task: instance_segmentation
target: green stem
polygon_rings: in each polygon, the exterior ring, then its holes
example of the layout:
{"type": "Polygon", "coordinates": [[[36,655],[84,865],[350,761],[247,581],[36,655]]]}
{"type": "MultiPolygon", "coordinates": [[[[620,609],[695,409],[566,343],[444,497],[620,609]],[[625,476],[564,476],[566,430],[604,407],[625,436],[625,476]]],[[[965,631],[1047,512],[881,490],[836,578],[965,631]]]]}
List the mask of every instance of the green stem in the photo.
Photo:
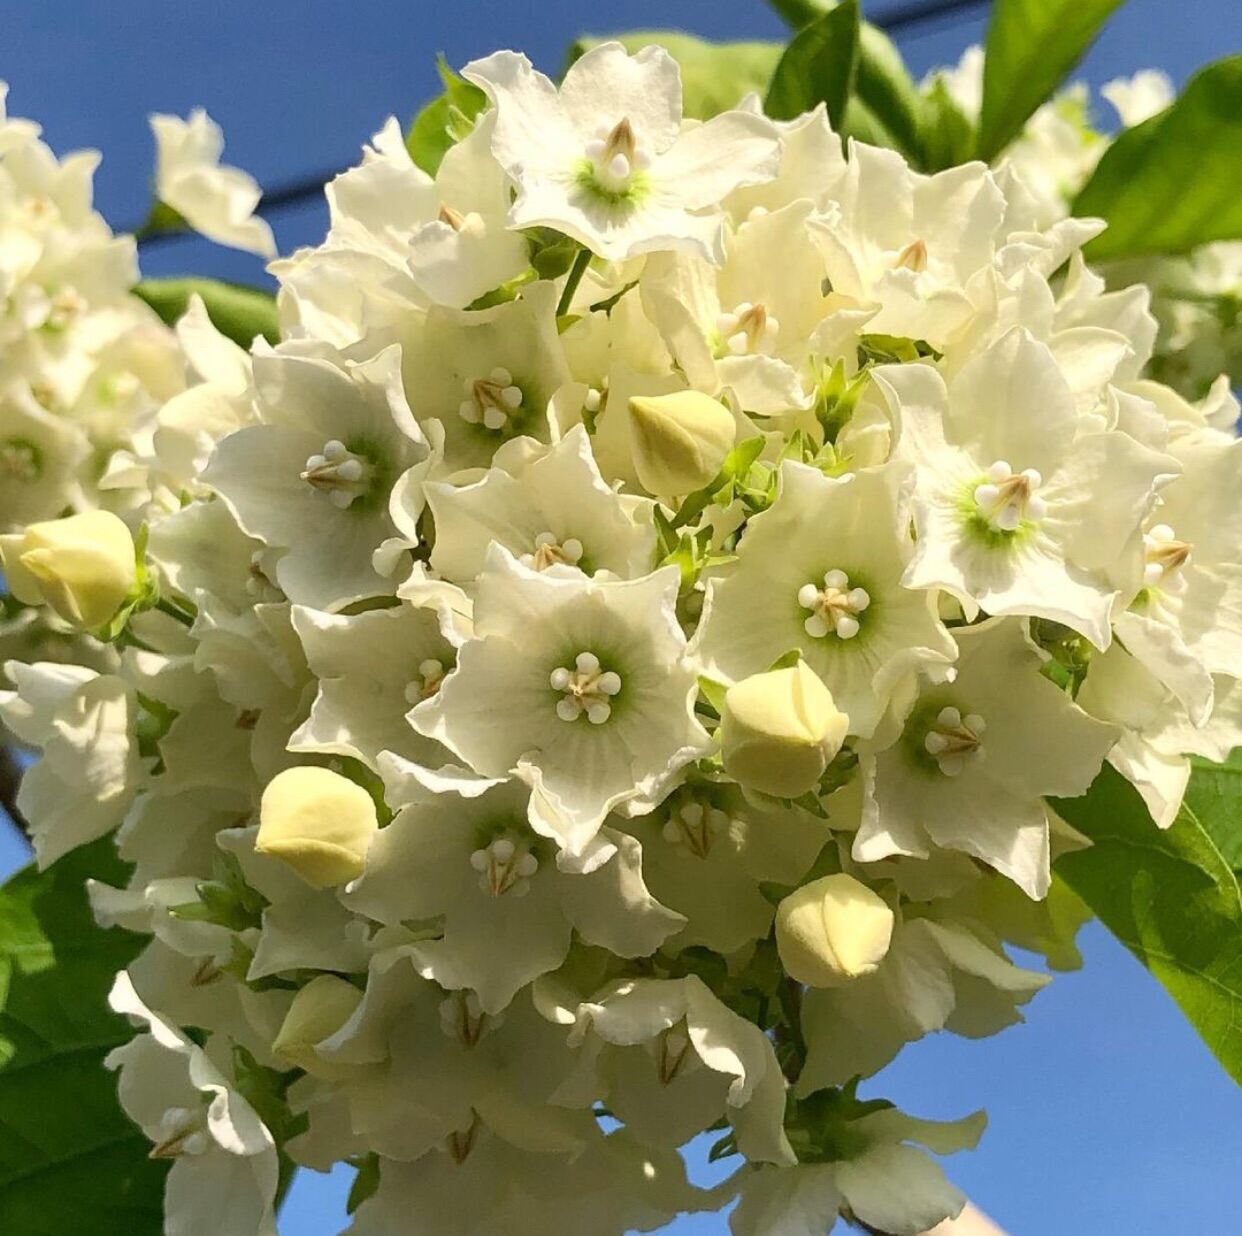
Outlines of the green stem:
{"type": "Polygon", "coordinates": [[[154,608],[171,617],[182,625],[188,628],[192,626],[194,621],[194,616],[188,613],[164,597],[160,597],[157,601],[154,608]]]}
{"type": "Polygon", "coordinates": [[[578,253],[569,272],[568,277],[557,307],[557,317],[561,316],[568,312],[574,296],[590,262],[592,255],[590,250],[583,248],[578,253]]]}

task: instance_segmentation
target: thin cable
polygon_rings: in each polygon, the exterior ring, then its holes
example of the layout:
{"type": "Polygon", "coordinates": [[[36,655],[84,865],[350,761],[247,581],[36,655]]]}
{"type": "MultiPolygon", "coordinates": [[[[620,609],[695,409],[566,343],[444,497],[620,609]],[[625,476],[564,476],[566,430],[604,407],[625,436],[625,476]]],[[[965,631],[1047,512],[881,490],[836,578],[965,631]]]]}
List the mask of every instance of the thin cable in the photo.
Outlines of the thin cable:
{"type": "MultiPolygon", "coordinates": [[[[984,7],[989,0],[909,0],[874,20],[873,24],[891,34],[931,21],[984,7]]],[[[332,171],[291,181],[264,192],[255,213],[261,216],[303,203],[321,194],[326,184],[340,172],[332,171]]],[[[196,233],[170,231],[139,237],[138,248],[143,249],[186,238],[196,233]]],[[[140,232],[140,226],[120,229],[126,232],[140,232]]]]}

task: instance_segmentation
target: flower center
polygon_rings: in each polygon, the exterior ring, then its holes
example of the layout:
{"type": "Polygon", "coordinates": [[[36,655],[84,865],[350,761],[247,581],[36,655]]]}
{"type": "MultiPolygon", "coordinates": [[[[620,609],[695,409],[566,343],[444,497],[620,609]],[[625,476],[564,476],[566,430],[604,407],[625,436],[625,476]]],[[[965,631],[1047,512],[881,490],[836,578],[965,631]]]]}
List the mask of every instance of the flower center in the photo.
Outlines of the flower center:
{"type": "Polygon", "coordinates": [[[652,160],[651,153],[643,145],[630,120],[625,117],[614,126],[604,125],[597,129],[595,137],[585,146],[585,155],[591,166],[596,184],[607,193],[623,195],[632,188],[636,174],[644,172],[650,167],[652,160]]]}
{"type": "Polygon", "coordinates": [[[559,543],[554,533],[545,531],[535,536],[533,552],[521,555],[521,562],[535,570],[542,571],[554,565],[578,566],[584,551],[582,543],[576,538],[570,537],[559,543]]]}
{"type": "Polygon", "coordinates": [[[1144,583],[1149,587],[1171,584],[1180,578],[1178,572],[1190,559],[1193,547],[1191,543],[1177,539],[1173,529],[1168,524],[1156,524],[1143,537],[1145,554],[1144,583]]]}
{"type": "Polygon", "coordinates": [[[907,269],[917,274],[926,271],[928,263],[928,250],[923,240],[915,239],[902,250],[893,263],[894,269],[907,269]]]}
{"type": "Polygon", "coordinates": [[[769,354],[774,348],[780,329],[779,320],[768,312],[764,305],[742,302],[734,307],[732,311],[720,314],[716,320],[716,327],[728,352],[734,355],[759,354],[769,354]]]}
{"type": "Polygon", "coordinates": [[[979,762],[985,757],[982,737],[986,729],[986,722],[980,715],[971,713],[963,717],[959,709],[953,706],[945,706],[938,714],[934,723],[925,736],[924,749],[935,758],[941,772],[947,776],[954,777],[960,774],[968,762],[979,762]]]}
{"type": "Polygon", "coordinates": [[[148,1154],[151,1159],[175,1159],[184,1155],[195,1156],[205,1153],[210,1144],[205,1128],[204,1111],[174,1106],[164,1112],[159,1125],[159,1139],[148,1154]]]}
{"type": "Polygon", "coordinates": [[[681,1025],[667,1029],[661,1036],[657,1056],[657,1064],[660,1083],[667,1086],[678,1076],[687,1060],[690,1051],[691,1043],[688,1035],[681,1025]]]}
{"type": "Polygon", "coordinates": [[[493,840],[485,847],[473,851],[470,856],[471,867],[479,874],[479,887],[488,894],[498,897],[510,892],[516,897],[526,896],[530,889],[530,880],[538,870],[539,862],[524,844],[519,845],[506,835],[493,840]]]}
{"type": "Polygon", "coordinates": [[[74,319],[88,308],[88,302],[72,287],[64,287],[50,297],[47,314],[44,325],[51,330],[62,330],[69,326],[74,319]]]}
{"type": "Polygon", "coordinates": [[[300,478],[317,491],[326,495],[329,501],[339,509],[345,510],[368,489],[369,464],[363,457],[348,450],[342,442],[334,439],[326,442],[321,452],[308,457],[300,478]]]}
{"type": "Polygon", "coordinates": [[[512,415],[523,403],[523,392],[515,383],[509,370],[502,367],[495,367],[487,378],[467,380],[463,386],[468,397],[459,405],[459,414],[462,420],[470,424],[481,424],[489,430],[501,430],[507,426],[512,415]]]}
{"type": "Polygon", "coordinates": [[[446,672],[442,662],[434,658],[428,658],[419,663],[417,677],[409,682],[405,688],[404,695],[407,703],[414,705],[433,696],[439,688],[446,672]]]}
{"type": "Polygon", "coordinates": [[[851,587],[846,572],[835,568],[824,575],[822,588],[813,583],[804,584],[798,591],[798,604],[811,613],[802,623],[807,634],[815,638],[824,637],[833,631],[839,639],[850,639],[856,636],[860,629],[859,615],[871,605],[871,595],[861,587],[851,587]]]}
{"type": "Polygon", "coordinates": [[[17,482],[32,483],[39,479],[42,472],[41,453],[34,444],[18,438],[0,439],[0,478],[17,482]]]}
{"type": "Polygon", "coordinates": [[[557,715],[565,722],[577,721],[584,713],[591,724],[600,725],[609,719],[612,709],[612,699],[621,691],[622,681],[616,672],[602,670],[599,659],[593,653],[585,651],[577,655],[573,669],[561,667],[551,671],[550,680],[551,688],[563,694],[556,706],[557,715]]]}
{"type": "Polygon", "coordinates": [[[460,1166],[468,1158],[475,1146],[481,1126],[481,1121],[477,1112],[472,1112],[472,1119],[468,1129],[452,1132],[445,1140],[446,1149],[456,1164],[460,1166]]]}
{"type": "Polygon", "coordinates": [[[994,528],[1007,532],[1016,531],[1024,519],[1038,521],[1047,514],[1047,503],[1035,492],[1043,485],[1043,478],[1036,469],[1027,469],[1015,474],[1007,461],[998,460],[987,469],[985,481],[976,486],[973,492],[973,499],[984,519],[994,528]]]}
{"type": "Polygon", "coordinates": [[[440,1026],[445,1035],[466,1047],[474,1047],[487,1032],[499,1026],[503,1020],[503,1014],[489,1016],[481,1008],[478,996],[473,992],[458,991],[447,996],[439,1005],[440,1026]]]}
{"type": "Polygon", "coordinates": [[[706,858],[718,836],[728,828],[729,818],[724,811],[695,802],[688,802],[670,814],[662,829],[663,838],[671,844],[685,849],[698,858],[706,858]]]}

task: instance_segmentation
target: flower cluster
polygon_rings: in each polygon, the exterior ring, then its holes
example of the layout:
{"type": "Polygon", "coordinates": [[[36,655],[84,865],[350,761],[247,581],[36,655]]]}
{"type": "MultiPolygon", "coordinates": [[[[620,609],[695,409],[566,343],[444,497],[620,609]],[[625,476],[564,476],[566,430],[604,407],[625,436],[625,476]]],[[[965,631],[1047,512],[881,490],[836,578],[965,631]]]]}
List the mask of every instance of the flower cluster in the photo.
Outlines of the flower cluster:
{"type": "Polygon", "coordinates": [[[15,595],[87,627],[120,626],[113,668],[9,663],[0,719],[43,753],[21,789],[41,862],[115,829],[129,884],[91,888],[98,918],[151,936],[113,999],[149,1029],[116,1055],[123,1104],[173,1166],[168,1195],[179,1233],[270,1234],[278,1147],[302,1166],[359,1165],[355,1235],[651,1231],[685,1210],[734,1208],[735,1236],[820,1236],[841,1216],[873,1231],[914,1236],[960,1210],[962,1199],[930,1156],[975,1144],[983,1116],[937,1125],[857,1093],[904,1045],[942,1028],[976,1037],[1003,1029],[1047,979],[1010,961],[1006,942],[1069,966],[1082,910],[1051,876],[1051,858],[1083,842],[1048,805],[1085,792],[1107,760],[1135,783],[1161,825],[1177,813],[1193,752],[1220,758],[1242,740],[1242,460],[1227,388],[1196,404],[1145,376],[1157,330],[1144,286],[1108,290],[1079,252],[1102,225],[1052,212],[1016,163],[915,174],[896,153],[837,138],[822,109],[777,125],[748,103],[702,124],[683,121],[678,68],[665,51],[604,44],[579,59],[559,86],[507,51],[464,69],[487,103],[432,177],[413,164],[394,121],[328,190],[332,226],[323,244],[277,261],[283,342],[243,352],[194,307],[180,328],[196,381],[161,409],[132,497],[148,603],[115,620],[117,528],[30,529],[4,546],[15,595]],[[737,1169],[719,1189],[691,1186],[677,1150],[705,1131],[737,1169]]]}

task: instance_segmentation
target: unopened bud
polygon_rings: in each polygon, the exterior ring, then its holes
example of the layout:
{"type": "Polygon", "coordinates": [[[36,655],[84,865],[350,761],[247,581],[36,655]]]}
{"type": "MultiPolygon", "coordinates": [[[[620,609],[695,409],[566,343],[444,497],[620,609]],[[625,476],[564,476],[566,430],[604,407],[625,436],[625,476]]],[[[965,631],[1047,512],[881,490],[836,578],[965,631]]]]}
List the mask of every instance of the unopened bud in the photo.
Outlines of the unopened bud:
{"type": "Polygon", "coordinates": [[[108,511],[94,511],[30,525],[24,532],[0,537],[0,558],[11,593],[25,604],[47,603],[63,620],[86,631],[102,627],[113,618],[135,588],[137,574],[134,541],[124,521],[108,511]]]}
{"type": "Polygon", "coordinates": [[[340,775],[322,767],[302,766],[281,771],[267,786],[262,797],[256,851],[281,859],[311,886],[322,889],[342,884],[362,874],[367,847],[378,826],[375,804],[367,791],[340,775]]]}
{"type": "Polygon", "coordinates": [[[834,987],[876,970],[888,951],[894,923],[893,910],[876,893],[850,875],[841,873],[820,878],[796,890],[781,902],[776,913],[776,941],[782,964],[791,978],[813,987],[834,987]]]}
{"type": "Polygon", "coordinates": [[[629,402],[632,457],[639,481],[651,493],[661,497],[682,496],[703,488],[717,476],[736,439],[736,425],[732,414],[719,402],[700,392],[688,390],[667,395],[652,397],[633,396],[629,402]]]}
{"type": "Polygon", "coordinates": [[[297,992],[272,1046],[272,1052],[312,1075],[329,1078],[340,1073],[346,1066],[337,1065],[321,1058],[316,1049],[318,1045],[341,1029],[358,1008],[364,994],[352,984],[334,975],[324,974],[314,979],[297,992]]]}
{"type": "Polygon", "coordinates": [[[753,675],[730,687],[725,696],[720,735],[725,770],[743,786],[778,797],[795,798],[813,789],[845,739],[849,718],[837,709],[830,691],[803,661],[791,667],[753,675]]]}

